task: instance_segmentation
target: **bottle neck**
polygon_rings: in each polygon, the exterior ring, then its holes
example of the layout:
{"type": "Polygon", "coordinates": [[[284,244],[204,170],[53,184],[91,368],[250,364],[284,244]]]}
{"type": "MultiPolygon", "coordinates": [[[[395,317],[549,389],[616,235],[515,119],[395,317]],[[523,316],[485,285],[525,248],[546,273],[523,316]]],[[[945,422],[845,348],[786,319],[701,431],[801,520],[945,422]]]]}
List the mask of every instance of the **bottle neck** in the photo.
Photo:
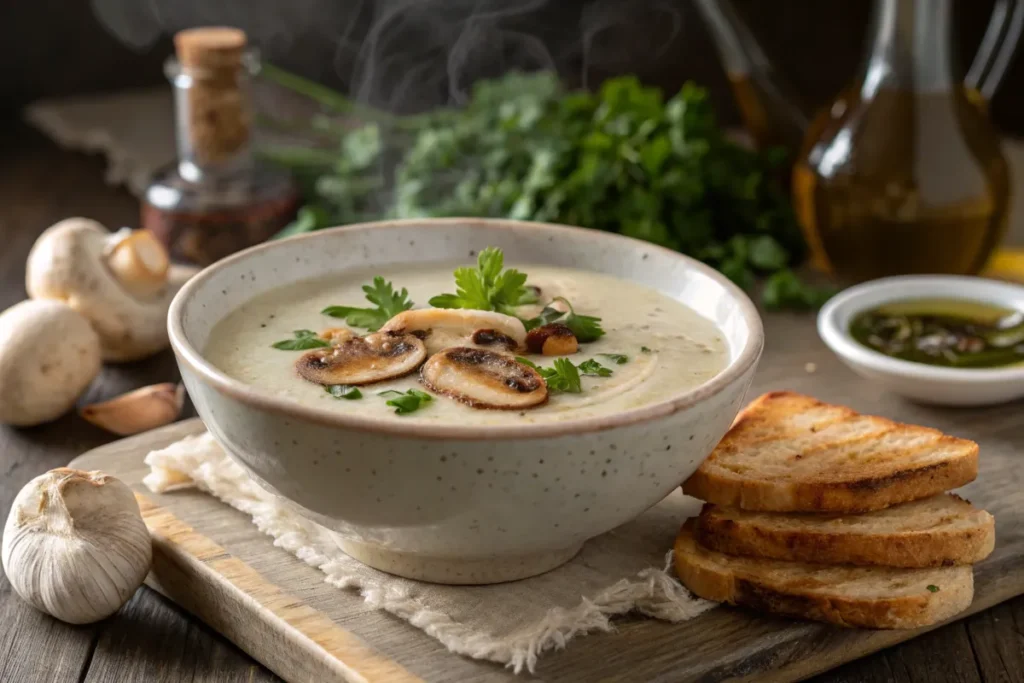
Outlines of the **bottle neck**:
{"type": "Polygon", "coordinates": [[[241,70],[224,73],[211,73],[185,67],[171,59],[166,70],[174,89],[176,140],[179,173],[184,179],[194,182],[213,177],[232,175],[251,166],[249,84],[248,74],[241,70]]]}
{"type": "Polygon", "coordinates": [[[894,89],[924,93],[950,91],[955,87],[951,0],[876,0],[875,4],[871,45],[861,89],[862,96],[869,97],[881,88],[894,89]]]}

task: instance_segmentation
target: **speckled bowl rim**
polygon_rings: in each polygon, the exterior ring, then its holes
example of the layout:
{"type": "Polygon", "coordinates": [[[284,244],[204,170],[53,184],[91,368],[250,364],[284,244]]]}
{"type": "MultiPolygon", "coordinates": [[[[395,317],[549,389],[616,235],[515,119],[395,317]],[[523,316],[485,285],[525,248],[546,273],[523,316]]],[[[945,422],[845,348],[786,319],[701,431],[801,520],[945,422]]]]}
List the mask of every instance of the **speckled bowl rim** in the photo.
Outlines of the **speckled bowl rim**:
{"type": "Polygon", "coordinates": [[[441,219],[405,219],[345,225],[259,244],[227,257],[205,268],[187,282],[173,299],[168,312],[169,338],[179,364],[185,365],[211,389],[251,407],[323,426],[406,437],[446,440],[498,440],[546,438],[603,431],[660,419],[690,407],[719,393],[741,378],[759,360],[764,344],[763,325],[757,309],[747,295],[726,277],[705,264],[677,252],[646,242],[612,233],[555,224],[498,219],[445,218],[441,219]],[[403,423],[398,421],[349,415],[324,408],[306,406],[233,379],[210,364],[187,339],[183,327],[184,314],[197,289],[215,273],[258,252],[277,249],[296,240],[328,239],[331,234],[406,228],[413,226],[420,230],[443,229],[476,225],[499,229],[544,231],[559,236],[583,231],[589,238],[616,242],[624,249],[642,249],[661,253],[682,262],[717,282],[738,304],[749,333],[745,344],[734,361],[718,374],[699,386],[663,401],[614,414],[560,422],[513,425],[482,425],[403,423]]]}

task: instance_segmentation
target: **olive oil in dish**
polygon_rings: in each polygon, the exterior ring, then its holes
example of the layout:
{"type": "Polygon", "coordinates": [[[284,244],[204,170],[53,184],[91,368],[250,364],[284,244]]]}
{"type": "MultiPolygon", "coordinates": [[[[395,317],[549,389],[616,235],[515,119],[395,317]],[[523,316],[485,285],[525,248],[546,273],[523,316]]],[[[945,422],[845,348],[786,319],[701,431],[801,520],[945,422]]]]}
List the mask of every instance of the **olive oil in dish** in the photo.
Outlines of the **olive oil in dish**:
{"type": "Polygon", "coordinates": [[[557,422],[618,413],[669,399],[707,382],[727,365],[729,352],[720,330],[692,309],[653,289],[604,274],[538,265],[515,265],[529,278],[523,302],[500,311],[464,310],[462,281],[456,271],[457,293],[451,295],[453,272],[466,264],[396,266],[302,282],[257,296],[217,323],[203,355],[230,377],[307,405],[365,417],[439,424],[501,424],[557,422]],[[494,406],[487,393],[503,387],[486,387],[469,396],[462,390],[457,361],[484,368],[512,368],[515,375],[502,380],[517,391],[516,402],[494,406]],[[531,349],[511,339],[520,320],[536,326],[549,323],[555,333],[531,349]],[[580,342],[575,353],[554,356],[541,353],[544,344],[559,340],[556,329],[566,322],[580,342]],[[317,359],[337,357],[336,347],[350,363],[341,369],[317,359]],[[462,319],[472,335],[462,344],[452,335],[462,319]],[[397,306],[364,310],[365,300],[386,300],[397,306]],[[356,386],[331,382],[334,377],[357,378],[356,386]],[[366,373],[379,372],[383,379],[368,382],[366,373]],[[531,400],[545,387],[546,399],[531,400]],[[386,345],[386,353],[366,347],[386,345]],[[420,337],[395,336],[409,332],[420,337]]]}

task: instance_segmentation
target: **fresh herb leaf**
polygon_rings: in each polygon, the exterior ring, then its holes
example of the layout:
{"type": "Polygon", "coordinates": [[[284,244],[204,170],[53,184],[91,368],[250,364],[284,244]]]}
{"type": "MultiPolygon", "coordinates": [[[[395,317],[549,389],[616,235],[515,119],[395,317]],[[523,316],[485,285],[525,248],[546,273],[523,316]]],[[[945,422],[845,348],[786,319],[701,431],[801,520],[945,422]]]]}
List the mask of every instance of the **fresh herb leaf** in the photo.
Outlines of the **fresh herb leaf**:
{"type": "Polygon", "coordinates": [[[516,357],[517,361],[534,369],[540,374],[545,381],[550,391],[559,391],[569,393],[580,393],[582,389],[579,371],[569,360],[564,358],[556,359],[553,363],[553,367],[547,368],[538,366],[531,361],[523,357],[516,357]]]}
{"type": "Polygon", "coordinates": [[[938,586],[934,585],[929,585],[926,587],[929,592],[935,593],[939,591],[940,590],[938,586]]]}
{"type": "Polygon", "coordinates": [[[832,287],[820,287],[807,284],[800,280],[798,276],[790,270],[786,269],[775,273],[766,280],[762,296],[765,307],[772,310],[787,309],[812,310],[819,308],[836,293],[836,289],[832,287]]]}
{"type": "Polygon", "coordinates": [[[605,334],[601,324],[601,318],[597,317],[577,314],[569,301],[563,297],[557,297],[551,302],[560,301],[569,309],[564,312],[549,305],[545,307],[539,315],[533,319],[523,320],[524,325],[528,331],[540,326],[556,322],[564,324],[570,329],[579,342],[586,343],[595,341],[605,334]]]}
{"type": "Polygon", "coordinates": [[[294,339],[289,339],[276,342],[271,345],[275,349],[292,351],[297,350],[306,350],[330,346],[329,342],[318,337],[315,332],[308,330],[294,330],[294,339]]]}
{"type": "Polygon", "coordinates": [[[378,393],[379,396],[394,397],[387,401],[386,405],[390,406],[395,408],[395,413],[401,415],[408,414],[416,411],[425,406],[433,400],[433,397],[428,393],[413,389],[404,392],[400,392],[395,390],[390,390],[378,393]]]}
{"type": "Polygon", "coordinates": [[[582,391],[580,375],[578,369],[568,359],[561,358],[554,360],[552,369],[540,368],[538,370],[544,378],[549,390],[570,393],[578,393],[582,391]]]}
{"type": "Polygon", "coordinates": [[[330,306],[322,310],[322,314],[344,319],[349,326],[365,328],[373,331],[377,330],[398,313],[411,309],[415,305],[409,298],[407,290],[403,288],[399,292],[395,291],[391,282],[387,281],[382,276],[378,276],[373,279],[372,285],[366,285],[362,287],[367,300],[376,305],[376,308],[361,308],[345,306],[330,306]]]}
{"type": "Polygon", "coordinates": [[[353,400],[362,398],[362,394],[358,387],[347,385],[338,384],[334,385],[328,385],[324,387],[325,391],[335,398],[338,399],[342,399],[353,400]]]}
{"type": "Polygon", "coordinates": [[[604,353],[599,353],[598,356],[604,357],[617,364],[621,365],[627,363],[629,360],[628,356],[624,354],[604,353]]]}
{"type": "Polygon", "coordinates": [[[515,269],[503,270],[504,262],[503,251],[493,247],[487,247],[478,254],[477,268],[462,267],[455,269],[456,294],[440,294],[428,300],[431,305],[438,308],[451,308],[496,311],[512,315],[518,306],[537,302],[536,293],[525,285],[528,276],[515,269]]]}
{"type": "Polygon", "coordinates": [[[648,354],[652,353],[652,349],[646,346],[641,346],[641,349],[640,349],[642,353],[648,354]]]}
{"type": "Polygon", "coordinates": [[[577,367],[581,374],[589,376],[607,377],[612,375],[612,370],[603,366],[597,361],[593,359],[588,360],[583,362],[577,367]]]}

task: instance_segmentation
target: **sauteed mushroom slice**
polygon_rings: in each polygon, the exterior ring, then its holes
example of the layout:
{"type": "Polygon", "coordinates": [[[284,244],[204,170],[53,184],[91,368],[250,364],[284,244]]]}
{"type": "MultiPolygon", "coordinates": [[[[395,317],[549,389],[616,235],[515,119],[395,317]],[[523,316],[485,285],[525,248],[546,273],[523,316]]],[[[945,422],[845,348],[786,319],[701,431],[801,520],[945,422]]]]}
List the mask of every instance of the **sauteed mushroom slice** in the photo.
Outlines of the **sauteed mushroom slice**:
{"type": "Polygon", "coordinates": [[[313,350],[300,357],[296,364],[297,373],[308,381],[324,385],[344,384],[349,385],[364,385],[398,377],[411,373],[426,359],[426,350],[422,341],[411,334],[407,335],[379,332],[362,337],[354,337],[328,347],[313,350]]]}
{"type": "Polygon", "coordinates": [[[474,408],[489,409],[519,410],[543,404],[548,398],[547,385],[536,370],[518,362],[512,357],[484,349],[469,347],[450,347],[432,356],[421,369],[421,382],[434,392],[460,401],[474,408]]]}
{"type": "Polygon", "coordinates": [[[540,353],[547,356],[574,354],[578,351],[578,341],[570,328],[563,323],[551,323],[535,328],[528,333],[526,343],[528,350],[533,353],[540,353]]]}
{"type": "Polygon", "coordinates": [[[499,342],[502,347],[514,352],[525,345],[526,331],[522,321],[515,317],[496,312],[464,309],[449,309],[430,308],[405,311],[394,316],[379,331],[415,335],[425,340],[428,355],[432,355],[446,348],[478,343],[475,338],[490,339],[485,345],[499,342]],[[481,336],[476,332],[487,332],[481,336]]]}

